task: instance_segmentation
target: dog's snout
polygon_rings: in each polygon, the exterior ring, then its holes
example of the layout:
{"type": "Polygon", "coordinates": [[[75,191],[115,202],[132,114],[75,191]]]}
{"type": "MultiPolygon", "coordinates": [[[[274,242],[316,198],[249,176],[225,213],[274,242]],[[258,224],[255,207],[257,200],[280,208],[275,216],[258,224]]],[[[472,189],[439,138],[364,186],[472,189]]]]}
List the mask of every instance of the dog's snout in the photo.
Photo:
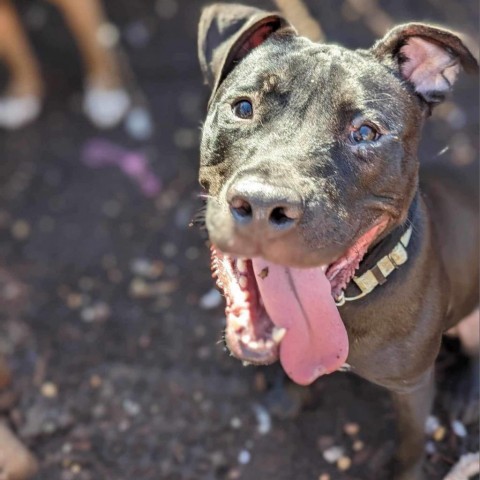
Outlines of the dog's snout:
{"type": "Polygon", "coordinates": [[[249,180],[243,180],[231,186],[227,193],[227,201],[230,207],[231,214],[237,226],[244,228],[259,228],[268,230],[272,232],[283,232],[291,229],[297,224],[303,214],[302,199],[296,192],[290,189],[274,186],[265,182],[249,180]]]}

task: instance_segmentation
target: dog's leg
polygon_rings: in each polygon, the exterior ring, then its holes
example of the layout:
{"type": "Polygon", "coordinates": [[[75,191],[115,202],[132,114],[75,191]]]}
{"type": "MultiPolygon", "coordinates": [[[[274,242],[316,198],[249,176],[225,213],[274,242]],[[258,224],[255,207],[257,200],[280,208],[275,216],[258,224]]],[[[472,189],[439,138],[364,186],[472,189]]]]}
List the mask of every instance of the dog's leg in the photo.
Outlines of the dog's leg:
{"type": "Polygon", "coordinates": [[[392,394],[398,421],[397,425],[399,437],[399,442],[395,458],[394,480],[423,480],[422,466],[422,462],[424,455],[424,450],[425,436],[424,432],[426,420],[431,410],[434,392],[434,382],[433,367],[423,376],[422,381],[416,384],[415,388],[407,393],[401,393],[393,392],[392,394]]]}
{"type": "Polygon", "coordinates": [[[40,113],[41,98],[43,91],[43,86],[38,65],[14,7],[9,0],[0,0],[0,55],[6,63],[9,70],[10,80],[5,93],[0,99],[0,127],[11,128],[18,128],[31,121],[40,113]]]}
{"type": "Polygon", "coordinates": [[[452,387],[450,392],[451,398],[449,408],[450,414],[452,418],[461,420],[466,424],[470,424],[477,423],[479,415],[478,407],[478,403],[480,395],[479,372],[480,363],[479,361],[480,339],[480,310],[478,308],[462,320],[454,327],[447,332],[448,335],[457,336],[461,343],[463,351],[469,358],[469,362],[467,368],[460,375],[456,382],[452,387]]]}
{"type": "Polygon", "coordinates": [[[103,45],[98,39],[99,28],[107,22],[99,0],[49,0],[62,10],[65,19],[74,35],[85,64],[87,79],[87,88],[84,105],[84,111],[97,126],[107,128],[115,125],[124,117],[129,105],[129,98],[123,87],[119,65],[114,50],[111,46],[103,45]]]}
{"type": "Polygon", "coordinates": [[[275,0],[275,2],[279,8],[290,22],[297,28],[300,34],[305,36],[315,42],[325,42],[325,35],[318,21],[311,16],[308,10],[308,8],[302,0],[275,0]]]}

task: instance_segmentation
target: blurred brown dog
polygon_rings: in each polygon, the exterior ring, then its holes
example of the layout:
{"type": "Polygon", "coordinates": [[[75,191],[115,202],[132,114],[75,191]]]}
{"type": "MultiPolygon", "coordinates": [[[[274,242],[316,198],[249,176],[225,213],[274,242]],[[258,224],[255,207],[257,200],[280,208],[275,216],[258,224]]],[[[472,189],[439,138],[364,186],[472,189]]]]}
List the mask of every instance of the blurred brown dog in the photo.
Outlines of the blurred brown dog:
{"type": "MultiPolygon", "coordinates": [[[[86,77],[83,108],[85,113],[98,128],[108,128],[116,125],[124,116],[128,109],[130,102],[128,95],[122,84],[119,66],[112,48],[99,42],[98,33],[100,28],[107,23],[102,7],[99,0],[48,0],[59,8],[75,38],[83,59],[86,77]]],[[[10,80],[6,90],[0,98],[0,127],[11,129],[19,128],[34,120],[40,113],[44,87],[39,67],[11,0],[0,0],[0,57],[7,65],[10,75],[10,80]]]]}

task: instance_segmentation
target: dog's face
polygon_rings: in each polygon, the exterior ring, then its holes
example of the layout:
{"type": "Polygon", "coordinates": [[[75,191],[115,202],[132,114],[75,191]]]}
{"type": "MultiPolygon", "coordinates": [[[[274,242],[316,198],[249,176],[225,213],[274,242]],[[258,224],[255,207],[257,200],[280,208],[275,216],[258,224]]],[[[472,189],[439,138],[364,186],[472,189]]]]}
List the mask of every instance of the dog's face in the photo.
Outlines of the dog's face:
{"type": "Polygon", "coordinates": [[[348,334],[333,300],[348,284],[367,249],[405,220],[417,186],[418,165],[416,154],[421,126],[434,104],[440,102],[455,80],[461,66],[474,70],[477,63],[455,34],[417,23],[398,27],[367,51],[352,51],[336,46],[315,44],[297,35],[285,18],[243,6],[218,4],[205,9],[200,22],[199,51],[203,71],[213,90],[202,137],[200,179],[207,195],[206,225],[212,245],[212,268],[227,301],[226,342],[234,355],[250,363],[270,363],[279,357],[287,374],[298,383],[307,384],[322,374],[337,370],[348,356],[348,334]]]}
{"type": "Polygon", "coordinates": [[[376,224],[383,225],[379,234],[387,232],[404,220],[417,185],[417,167],[416,153],[421,125],[432,104],[439,101],[454,81],[461,60],[468,64],[468,52],[452,34],[442,47],[437,37],[447,33],[426,26],[410,25],[391,33],[370,51],[351,51],[338,46],[315,44],[297,35],[283,18],[254,9],[219,5],[206,10],[201,24],[200,41],[202,64],[213,90],[202,139],[200,181],[208,196],[206,222],[211,241],[222,251],[246,257],[261,256],[280,264],[304,267],[330,263],[339,258],[363,234],[376,224]],[[430,42],[425,39],[427,34],[437,36],[430,42]],[[408,75],[416,78],[414,82],[405,81],[408,75]]]}
{"type": "Polygon", "coordinates": [[[200,181],[209,193],[207,224],[212,242],[224,251],[244,256],[262,256],[277,263],[293,266],[311,266],[330,263],[344,253],[351,244],[372,225],[386,218],[393,224],[404,218],[416,186],[416,169],[415,153],[422,114],[418,101],[406,92],[399,79],[390,74],[386,68],[367,54],[349,51],[340,47],[314,44],[303,38],[291,35],[287,38],[273,38],[247,56],[222,83],[213,99],[203,131],[200,181]],[[265,203],[265,217],[246,224],[235,213],[235,196],[258,209],[265,203]],[[276,209],[279,217],[268,218],[276,209]]]}

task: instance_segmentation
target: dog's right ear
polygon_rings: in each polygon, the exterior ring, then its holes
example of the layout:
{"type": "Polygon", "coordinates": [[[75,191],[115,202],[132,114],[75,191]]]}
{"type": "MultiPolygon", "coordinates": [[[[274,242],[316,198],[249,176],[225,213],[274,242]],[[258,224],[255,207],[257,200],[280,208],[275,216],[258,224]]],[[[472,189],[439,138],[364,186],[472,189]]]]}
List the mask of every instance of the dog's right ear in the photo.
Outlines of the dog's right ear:
{"type": "Polygon", "coordinates": [[[272,34],[282,29],[282,33],[289,34],[295,34],[296,32],[286,19],[278,14],[264,11],[256,8],[235,4],[226,4],[218,3],[205,8],[202,12],[199,25],[198,40],[198,50],[200,63],[205,79],[214,92],[239,61],[243,59],[249,52],[260,45],[272,34]]]}

